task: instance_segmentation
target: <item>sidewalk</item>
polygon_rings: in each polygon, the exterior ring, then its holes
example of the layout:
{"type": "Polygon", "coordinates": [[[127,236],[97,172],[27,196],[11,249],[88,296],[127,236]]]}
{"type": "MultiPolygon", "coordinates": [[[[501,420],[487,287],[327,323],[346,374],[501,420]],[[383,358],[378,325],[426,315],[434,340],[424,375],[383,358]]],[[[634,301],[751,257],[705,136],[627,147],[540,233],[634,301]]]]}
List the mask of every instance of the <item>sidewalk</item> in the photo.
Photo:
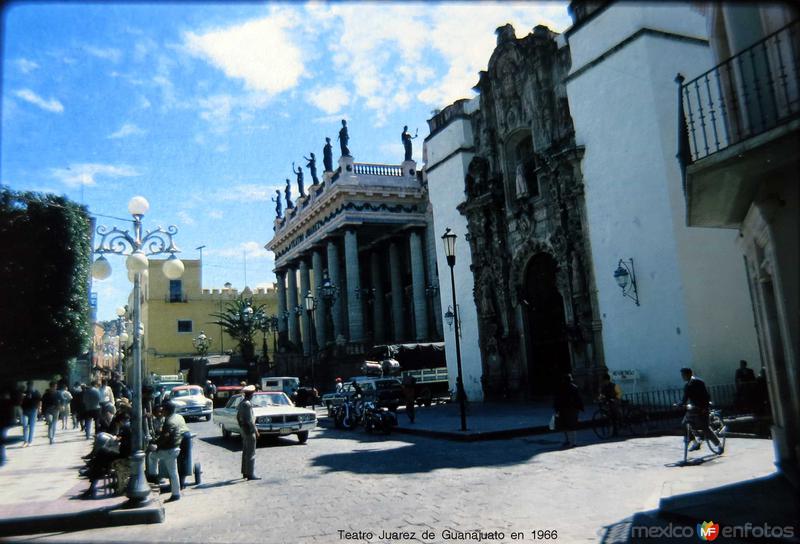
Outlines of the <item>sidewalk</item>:
{"type": "MultiPolygon", "coordinates": [[[[553,414],[552,401],[528,402],[512,402],[482,402],[468,403],[466,410],[467,431],[461,431],[460,408],[458,403],[439,404],[428,407],[417,407],[415,413],[415,423],[411,424],[402,405],[397,413],[398,426],[394,428],[395,432],[456,441],[498,440],[530,435],[553,433],[548,426],[553,414]]],[[[597,408],[596,404],[588,404],[580,415],[579,428],[591,428],[591,416],[597,408]]],[[[319,425],[325,427],[333,427],[333,423],[323,410],[318,416],[319,425]]]]}
{"type": "Polygon", "coordinates": [[[47,435],[47,425],[43,422],[37,422],[35,439],[32,445],[26,448],[22,448],[22,429],[20,425],[9,430],[6,464],[0,468],[0,536],[48,532],[71,531],[110,526],[161,522],[164,518],[163,508],[156,495],[148,506],[132,509],[125,509],[126,497],[115,497],[98,485],[98,498],[92,500],[80,498],[80,494],[90,486],[88,480],[80,477],[78,471],[85,463],[80,457],[89,452],[92,444],[79,429],[57,430],[55,443],[50,446],[47,435]]]}

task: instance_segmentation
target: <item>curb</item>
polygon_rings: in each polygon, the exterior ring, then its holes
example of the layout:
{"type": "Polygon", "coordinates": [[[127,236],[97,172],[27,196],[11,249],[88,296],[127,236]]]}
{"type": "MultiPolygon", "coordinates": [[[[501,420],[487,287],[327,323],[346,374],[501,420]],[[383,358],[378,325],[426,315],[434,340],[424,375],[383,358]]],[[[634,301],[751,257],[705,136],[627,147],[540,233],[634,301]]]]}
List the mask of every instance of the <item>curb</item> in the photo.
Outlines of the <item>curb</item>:
{"type": "Polygon", "coordinates": [[[151,500],[147,505],[135,508],[128,508],[124,505],[112,507],[105,507],[65,514],[58,513],[48,515],[0,519],[0,537],[57,532],[71,532],[99,528],[130,525],[162,523],[165,519],[164,508],[159,499],[151,496],[151,500]]]}

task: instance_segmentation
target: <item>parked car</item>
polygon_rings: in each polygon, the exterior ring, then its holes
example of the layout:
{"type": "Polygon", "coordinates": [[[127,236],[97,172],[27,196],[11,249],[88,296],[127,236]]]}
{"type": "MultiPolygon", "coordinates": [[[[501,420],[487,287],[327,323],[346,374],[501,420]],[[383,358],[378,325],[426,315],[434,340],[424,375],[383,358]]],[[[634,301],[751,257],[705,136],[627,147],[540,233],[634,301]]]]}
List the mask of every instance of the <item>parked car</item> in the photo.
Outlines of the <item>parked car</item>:
{"type": "Polygon", "coordinates": [[[300,380],[296,377],[261,377],[261,387],[262,391],[281,391],[291,398],[300,387],[300,380]]]}
{"type": "MultiPolygon", "coordinates": [[[[304,443],[308,440],[309,431],[316,427],[316,415],[313,410],[295,407],[287,395],[282,392],[254,392],[252,402],[257,427],[261,436],[271,436],[275,437],[296,434],[300,443],[304,443]]],[[[228,438],[233,433],[242,434],[237,419],[237,409],[244,396],[238,393],[230,399],[224,408],[218,408],[214,410],[214,417],[221,430],[224,437],[228,438]]]]}
{"type": "Polygon", "coordinates": [[[186,418],[199,418],[204,417],[207,422],[211,420],[213,409],[213,404],[212,400],[206,397],[203,390],[200,386],[190,385],[185,385],[181,386],[176,386],[166,393],[165,397],[165,401],[171,401],[177,406],[176,413],[186,418]]]}
{"type": "Polygon", "coordinates": [[[374,402],[377,408],[385,407],[395,412],[399,405],[403,403],[403,392],[401,380],[393,377],[376,377],[358,376],[345,379],[341,393],[330,393],[323,395],[322,400],[329,410],[334,406],[340,404],[344,398],[354,394],[353,382],[357,382],[362,391],[363,400],[374,402]]]}

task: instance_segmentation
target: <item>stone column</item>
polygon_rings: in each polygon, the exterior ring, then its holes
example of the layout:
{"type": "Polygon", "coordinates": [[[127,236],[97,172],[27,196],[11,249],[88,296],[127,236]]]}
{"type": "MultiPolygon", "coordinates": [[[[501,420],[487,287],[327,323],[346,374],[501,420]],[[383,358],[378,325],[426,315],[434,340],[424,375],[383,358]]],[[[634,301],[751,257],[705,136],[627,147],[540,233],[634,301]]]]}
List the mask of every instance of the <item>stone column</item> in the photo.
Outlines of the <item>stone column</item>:
{"type": "Polygon", "coordinates": [[[296,347],[300,348],[300,338],[297,317],[295,309],[298,303],[298,297],[296,268],[293,266],[287,267],[287,293],[288,297],[287,304],[287,310],[289,311],[288,326],[289,341],[296,347]]]}
{"type": "Polygon", "coordinates": [[[347,230],[345,233],[345,261],[348,293],[347,300],[350,342],[362,342],[364,339],[363,324],[362,305],[360,294],[360,271],[358,259],[358,253],[357,236],[355,230],[347,230]]]}
{"type": "Polygon", "coordinates": [[[374,335],[374,340],[375,344],[381,344],[385,342],[386,334],[386,329],[384,319],[384,311],[385,295],[382,282],[382,272],[380,266],[380,259],[381,255],[377,252],[372,252],[371,257],[371,283],[374,290],[373,309],[374,335]]]}
{"type": "Polygon", "coordinates": [[[302,309],[301,316],[301,327],[303,354],[307,356],[311,354],[312,341],[310,331],[310,323],[308,314],[305,309],[305,297],[310,288],[310,282],[308,265],[305,260],[300,260],[299,266],[300,276],[300,283],[299,304],[302,309]]]}
{"type": "Polygon", "coordinates": [[[326,330],[326,318],[327,312],[326,303],[321,296],[320,289],[322,285],[323,275],[323,265],[322,254],[319,249],[315,249],[312,254],[312,263],[314,276],[313,287],[313,293],[316,300],[316,305],[314,313],[314,323],[315,333],[318,349],[322,349],[326,344],[327,335],[326,330]]]}
{"type": "Polygon", "coordinates": [[[287,296],[285,282],[286,273],[283,271],[276,271],[278,302],[277,314],[278,316],[278,331],[279,335],[284,336],[287,330],[287,320],[283,317],[287,308],[287,296]]]}
{"type": "Polygon", "coordinates": [[[403,287],[401,281],[401,262],[399,248],[395,242],[391,242],[389,249],[389,261],[392,301],[392,315],[394,327],[394,342],[401,342],[405,337],[403,307],[403,287]]]}
{"type": "Polygon", "coordinates": [[[415,323],[416,327],[415,334],[416,341],[420,342],[429,339],[428,318],[425,279],[424,258],[423,253],[421,236],[418,231],[412,231],[409,237],[412,280],[412,288],[414,309],[415,323]]]}
{"type": "Polygon", "coordinates": [[[333,325],[333,340],[335,341],[339,336],[344,334],[342,318],[342,298],[344,295],[343,287],[340,276],[340,267],[338,249],[335,240],[329,240],[327,246],[328,273],[331,284],[339,289],[336,297],[333,302],[331,310],[333,325]]]}

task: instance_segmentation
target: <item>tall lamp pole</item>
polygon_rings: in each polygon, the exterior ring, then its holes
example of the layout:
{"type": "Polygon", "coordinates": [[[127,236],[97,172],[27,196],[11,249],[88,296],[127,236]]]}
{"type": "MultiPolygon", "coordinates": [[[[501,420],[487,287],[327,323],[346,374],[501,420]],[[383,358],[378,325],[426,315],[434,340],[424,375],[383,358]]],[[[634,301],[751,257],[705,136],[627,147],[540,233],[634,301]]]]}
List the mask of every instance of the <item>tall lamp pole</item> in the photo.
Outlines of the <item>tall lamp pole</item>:
{"type": "Polygon", "coordinates": [[[461,430],[467,431],[466,421],[465,394],[463,380],[460,347],[460,318],[457,311],[458,307],[457,303],[454,276],[454,267],[456,260],[455,252],[456,234],[452,232],[450,228],[446,228],[444,235],[442,237],[445,253],[450,270],[453,306],[456,310],[454,312],[456,356],[457,362],[457,380],[456,385],[460,408],[461,430]]]}
{"type": "MultiPolygon", "coordinates": [[[[309,289],[304,299],[306,312],[310,321],[310,335],[309,335],[311,359],[311,375],[312,389],[315,389],[315,364],[314,360],[316,352],[316,348],[315,337],[313,313],[316,307],[316,300],[309,289]]],[[[313,398],[312,403],[312,407],[315,407],[314,400],[313,398]]]]}
{"type": "Polygon", "coordinates": [[[111,266],[105,257],[105,253],[127,255],[126,266],[133,277],[133,370],[131,378],[133,400],[132,421],[132,451],[130,459],[131,474],[126,494],[130,506],[140,506],[149,503],[150,489],[145,479],[144,470],[145,455],[144,451],[142,418],[142,384],[141,337],[143,333],[141,326],[141,276],[149,267],[148,256],[170,253],[162,268],[165,277],[172,280],[179,279],[184,271],[184,265],[174,254],[180,251],[174,244],[173,237],[177,232],[177,227],[171,226],[165,230],[159,227],[152,231],[142,232],[142,220],[149,207],[148,201],[139,195],[129,201],[128,210],[133,217],[133,233],[114,227],[97,226],[96,231],[100,238],[99,246],[93,251],[99,256],[92,266],[93,277],[98,280],[107,279],[111,273],[111,266]]]}

